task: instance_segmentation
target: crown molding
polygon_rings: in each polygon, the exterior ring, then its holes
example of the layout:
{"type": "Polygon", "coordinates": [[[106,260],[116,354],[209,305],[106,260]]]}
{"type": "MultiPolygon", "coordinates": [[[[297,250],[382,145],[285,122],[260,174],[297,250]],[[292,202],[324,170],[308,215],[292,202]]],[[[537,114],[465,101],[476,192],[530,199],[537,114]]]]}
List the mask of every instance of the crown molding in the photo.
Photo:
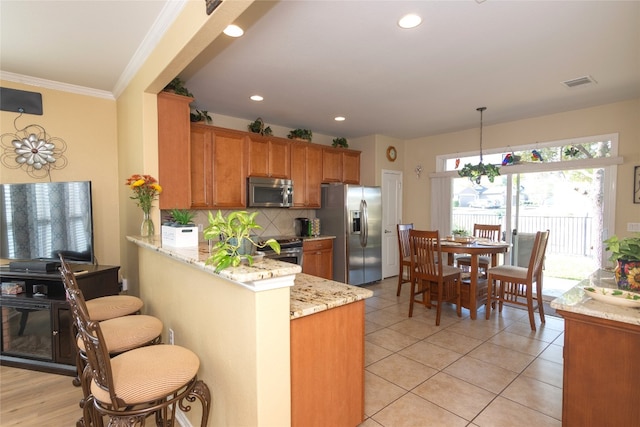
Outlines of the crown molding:
{"type": "Polygon", "coordinates": [[[72,93],[106,99],[115,100],[114,96],[111,92],[84,87],[60,82],[7,72],[3,71],[0,71],[0,79],[33,86],[55,90],[72,93]]]}
{"type": "Polygon", "coordinates": [[[149,31],[134,54],[116,83],[113,89],[113,93],[116,98],[121,95],[135,75],[146,61],[168,29],[180,13],[186,4],[187,0],[177,0],[172,1],[168,1],[163,8],[149,31]]]}

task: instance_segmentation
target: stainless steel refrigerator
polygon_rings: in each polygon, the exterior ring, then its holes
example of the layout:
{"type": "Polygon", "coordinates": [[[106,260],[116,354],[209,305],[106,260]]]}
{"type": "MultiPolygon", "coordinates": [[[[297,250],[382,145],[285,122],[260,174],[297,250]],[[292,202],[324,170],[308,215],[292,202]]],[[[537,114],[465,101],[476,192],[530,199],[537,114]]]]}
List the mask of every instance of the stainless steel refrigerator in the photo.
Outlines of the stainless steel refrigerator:
{"type": "Polygon", "coordinates": [[[333,277],[335,281],[356,285],[360,285],[375,282],[382,279],[382,203],[380,187],[372,187],[344,184],[329,184],[322,187],[322,208],[316,211],[316,216],[321,222],[321,232],[325,235],[335,235],[333,259],[333,277]]]}

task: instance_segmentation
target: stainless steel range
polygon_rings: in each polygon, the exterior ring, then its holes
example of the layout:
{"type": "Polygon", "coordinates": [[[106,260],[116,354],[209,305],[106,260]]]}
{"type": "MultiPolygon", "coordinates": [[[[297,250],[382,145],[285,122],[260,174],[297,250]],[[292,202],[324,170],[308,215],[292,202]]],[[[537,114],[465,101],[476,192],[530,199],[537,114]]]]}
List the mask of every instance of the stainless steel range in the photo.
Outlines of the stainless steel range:
{"type": "Polygon", "coordinates": [[[295,264],[302,266],[303,258],[303,250],[302,245],[303,243],[301,238],[296,236],[263,236],[260,241],[262,242],[270,238],[275,239],[280,244],[281,250],[279,255],[268,246],[265,247],[259,250],[264,252],[266,258],[274,259],[295,264]]]}

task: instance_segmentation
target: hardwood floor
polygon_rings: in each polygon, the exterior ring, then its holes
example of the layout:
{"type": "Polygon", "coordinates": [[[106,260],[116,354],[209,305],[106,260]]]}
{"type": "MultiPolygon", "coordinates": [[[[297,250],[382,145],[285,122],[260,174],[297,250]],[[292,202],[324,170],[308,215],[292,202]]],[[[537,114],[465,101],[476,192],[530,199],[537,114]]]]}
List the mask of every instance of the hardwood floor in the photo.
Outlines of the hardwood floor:
{"type": "Polygon", "coordinates": [[[70,427],[75,426],[82,413],[78,403],[82,396],[81,388],[73,386],[71,376],[52,374],[4,366],[0,366],[0,426],[5,427],[15,426],[62,427],[70,427]]]}

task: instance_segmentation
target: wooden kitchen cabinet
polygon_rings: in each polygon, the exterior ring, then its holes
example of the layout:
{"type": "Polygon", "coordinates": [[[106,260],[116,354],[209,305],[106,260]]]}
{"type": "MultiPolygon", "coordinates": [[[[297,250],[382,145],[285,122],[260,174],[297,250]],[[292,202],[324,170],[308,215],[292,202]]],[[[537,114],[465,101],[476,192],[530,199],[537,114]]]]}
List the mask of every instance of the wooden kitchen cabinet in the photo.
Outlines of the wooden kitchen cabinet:
{"type": "Polygon", "coordinates": [[[343,151],[342,155],[343,167],[343,171],[342,182],[349,184],[360,184],[360,152],[356,151],[343,151]]]}
{"type": "Polygon", "coordinates": [[[213,178],[213,130],[210,126],[197,125],[195,124],[191,126],[190,143],[190,157],[189,161],[190,167],[190,208],[213,208],[213,196],[212,192],[213,178]]]}
{"type": "Polygon", "coordinates": [[[304,208],[321,208],[321,203],[322,162],[322,148],[313,144],[298,142],[293,142],[291,145],[291,178],[294,184],[293,206],[304,208]]]}
{"type": "Polygon", "coordinates": [[[303,273],[328,279],[333,281],[333,239],[321,239],[319,240],[305,240],[303,243],[303,273]]]}
{"type": "Polygon", "coordinates": [[[354,184],[360,184],[360,151],[325,147],[323,150],[323,173],[322,182],[327,183],[336,182],[354,184]]]}
{"type": "Polygon", "coordinates": [[[248,175],[254,177],[265,177],[289,179],[291,177],[290,170],[290,142],[286,140],[277,138],[248,133],[249,144],[248,167],[248,175]]]}
{"type": "Polygon", "coordinates": [[[194,100],[192,98],[161,91],[157,96],[158,124],[158,162],[159,170],[158,179],[163,188],[162,192],[159,197],[159,209],[187,209],[191,206],[190,173],[189,169],[190,155],[190,111],[189,104],[194,100]]]}
{"type": "Polygon", "coordinates": [[[565,320],[564,344],[563,349],[564,360],[562,425],[566,427],[599,426],[626,426],[637,425],[640,418],[640,387],[640,371],[637,367],[638,356],[640,352],[640,325],[558,310],[565,320]]]}
{"type": "Polygon", "coordinates": [[[356,302],[292,320],[290,329],[291,343],[291,427],[353,427],[362,423],[364,416],[364,300],[356,302]]]}
{"type": "Polygon", "coordinates": [[[246,207],[246,136],[244,132],[204,125],[192,124],[191,129],[191,176],[191,209],[198,209],[221,208],[219,209],[240,208],[246,207]]]}

